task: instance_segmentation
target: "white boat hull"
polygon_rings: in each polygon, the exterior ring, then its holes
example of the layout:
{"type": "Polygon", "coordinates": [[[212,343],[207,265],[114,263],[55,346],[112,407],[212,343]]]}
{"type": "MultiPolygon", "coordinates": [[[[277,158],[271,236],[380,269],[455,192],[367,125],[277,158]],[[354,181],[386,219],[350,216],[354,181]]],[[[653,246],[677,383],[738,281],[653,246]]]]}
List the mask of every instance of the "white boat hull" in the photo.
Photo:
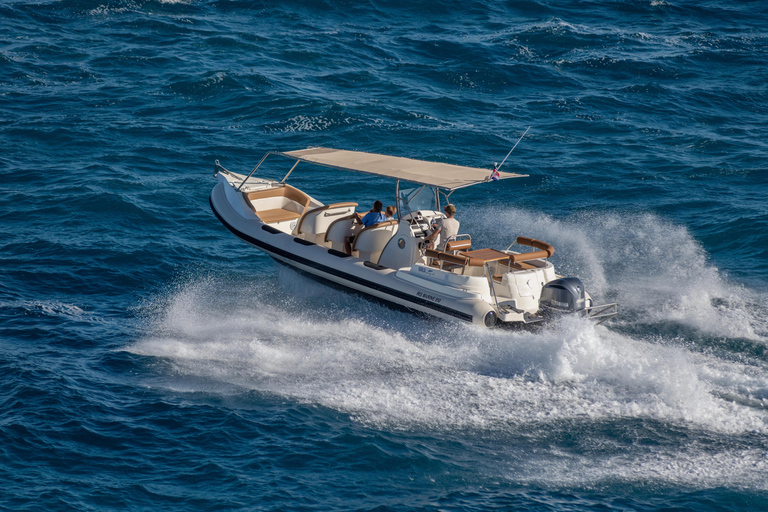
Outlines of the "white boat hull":
{"type": "Polygon", "coordinates": [[[616,315],[616,304],[602,306],[595,315],[591,299],[578,279],[558,277],[547,258],[555,251],[550,244],[519,236],[516,243],[540,249],[532,252],[519,253],[489,249],[469,250],[470,240],[454,240],[461,248],[438,251],[424,248],[429,225],[441,215],[439,211],[425,210],[410,212],[402,217],[363,228],[353,221],[355,202],[325,205],[289,185],[229,172],[217,164],[217,183],[210,196],[210,205],[217,218],[237,237],[265,252],[274,259],[312,276],[400,307],[445,319],[458,320],[486,326],[535,323],[544,319],[543,311],[578,312],[601,321],[616,315]],[[346,244],[354,233],[354,247],[346,244]]]}
{"type": "Polygon", "coordinates": [[[410,274],[409,269],[371,268],[361,259],[345,255],[321,245],[309,244],[304,240],[278,230],[272,230],[254,215],[248,215],[246,211],[231,203],[225,191],[228,184],[219,183],[214,188],[210,197],[211,208],[218,219],[237,237],[265,252],[274,259],[304,272],[342,286],[405,308],[446,319],[457,319],[473,323],[482,324],[486,315],[495,309],[489,304],[479,299],[479,294],[454,290],[436,291],[427,280],[422,287],[413,284],[413,279],[403,278],[402,273],[410,274]]]}

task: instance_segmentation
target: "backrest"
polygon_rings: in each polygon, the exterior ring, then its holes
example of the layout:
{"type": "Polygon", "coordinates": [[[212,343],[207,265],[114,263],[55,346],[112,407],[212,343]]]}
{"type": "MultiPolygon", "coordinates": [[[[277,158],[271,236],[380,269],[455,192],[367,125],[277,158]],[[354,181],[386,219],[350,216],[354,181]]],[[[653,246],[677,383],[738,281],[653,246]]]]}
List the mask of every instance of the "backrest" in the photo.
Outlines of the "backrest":
{"type": "Polygon", "coordinates": [[[374,253],[382,251],[385,245],[397,230],[399,221],[393,219],[368,226],[356,234],[355,240],[352,249],[354,251],[361,251],[369,253],[374,253]]]}
{"type": "Polygon", "coordinates": [[[519,236],[516,241],[518,244],[533,247],[541,250],[547,253],[547,257],[551,257],[555,252],[553,246],[545,242],[527,237],[519,236]]]}
{"type": "Polygon", "coordinates": [[[458,265],[466,265],[468,262],[468,258],[458,255],[449,254],[444,252],[439,252],[438,259],[442,262],[458,265]]]}
{"type": "Polygon", "coordinates": [[[353,221],[354,215],[349,215],[347,216],[341,217],[331,222],[326,231],[324,238],[324,242],[328,242],[343,243],[345,238],[352,234],[353,221]]]}
{"type": "Polygon", "coordinates": [[[309,206],[310,202],[310,197],[303,192],[289,185],[285,184],[283,188],[285,191],[284,195],[289,199],[294,201],[302,205],[305,209],[309,206]]]}
{"type": "Polygon", "coordinates": [[[519,236],[516,241],[518,244],[536,248],[541,250],[526,253],[510,255],[510,260],[515,263],[537,259],[551,257],[554,253],[554,247],[547,243],[539,240],[526,237],[519,236]]]}
{"type": "Polygon", "coordinates": [[[353,213],[357,203],[353,202],[342,202],[323,206],[307,211],[301,218],[298,224],[296,232],[298,234],[304,233],[309,234],[320,234],[325,233],[333,222],[343,216],[353,213]]]}
{"type": "Polygon", "coordinates": [[[471,247],[471,237],[468,235],[458,235],[461,236],[465,236],[468,238],[458,240],[454,239],[449,241],[445,244],[445,252],[464,251],[468,251],[471,247]]]}
{"type": "Polygon", "coordinates": [[[460,254],[456,255],[441,251],[431,249],[427,249],[424,254],[430,258],[436,259],[441,262],[455,265],[470,266],[475,266],[482,267],[484,264],[483,260],[475,258],[469,258],[460,254]]]}

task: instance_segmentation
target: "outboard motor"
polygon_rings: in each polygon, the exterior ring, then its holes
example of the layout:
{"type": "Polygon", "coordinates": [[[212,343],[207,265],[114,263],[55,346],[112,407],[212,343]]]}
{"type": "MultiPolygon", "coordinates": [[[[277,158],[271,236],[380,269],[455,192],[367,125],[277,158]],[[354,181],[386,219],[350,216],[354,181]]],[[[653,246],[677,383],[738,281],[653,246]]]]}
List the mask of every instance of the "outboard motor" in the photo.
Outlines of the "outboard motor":
{"type": "Polygon", "coordinates": [[[584,310],[587,307],[584,286],[580,279],[573,277],[568,277],[551,281],[545,284],[541,291],[540,305],[542,309],[549,312],[572,313],[584,310]]]}

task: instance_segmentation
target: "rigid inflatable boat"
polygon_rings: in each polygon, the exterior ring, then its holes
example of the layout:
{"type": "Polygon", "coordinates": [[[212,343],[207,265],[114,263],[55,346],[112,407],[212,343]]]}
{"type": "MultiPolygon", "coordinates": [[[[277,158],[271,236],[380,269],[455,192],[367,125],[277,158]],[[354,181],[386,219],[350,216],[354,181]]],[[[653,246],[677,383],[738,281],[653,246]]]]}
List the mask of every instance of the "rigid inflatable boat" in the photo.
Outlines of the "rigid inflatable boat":
{"type": "Polygon", "coordinates": [[[276,260],[316,277],[401,307],[446,319],[456,319],[485,326],[534,324],[556,314],[578,314],[601,322],[618,314],[618,304],[595,305],[579,278],[559,276],[549,260],[555,249],[546,242],[520,236],[505,250],[472,247],[471,235],[456,235],[436,249],[427,241],[435,222],[445,216],[441,207],[455,190],[495,180],[521,177],[525,175],[476,168],[361,152],[317,147],[289,152],[268,152],[248,175],[231,172],[216,162],[214,174],[218,181],[211,192],[210,205],[215,215],[233,234],[263,251],[276,260]],[[347,201],[325,204],[285,182],[300,162],[346,171],[370,174],[395,180],[396,217],[364,228],[354,217],[357,202],[347,201]],[[256,173],[268,156],[284,157],[292,164],[282,181],[260,178],[256,173]]]}

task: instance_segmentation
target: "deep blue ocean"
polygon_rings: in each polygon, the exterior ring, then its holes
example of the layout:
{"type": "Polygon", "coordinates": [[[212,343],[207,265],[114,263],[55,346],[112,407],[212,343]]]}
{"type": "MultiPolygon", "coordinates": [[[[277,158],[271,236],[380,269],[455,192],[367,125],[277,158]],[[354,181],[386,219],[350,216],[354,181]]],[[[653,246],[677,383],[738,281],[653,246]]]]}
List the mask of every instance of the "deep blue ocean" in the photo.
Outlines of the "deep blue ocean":
{"type": "MultiPolygon", "coordinates": [[[[490,511],[768,510],[768,4],[762,0],[563,0],[402,2],[393,0],[266,2],[240,0],[0,0],[0,511],[490,511]],[[601,327],[570,317],[535,331],[491,330],[418,317],[318,283],[279,264],[231,235],[212,214],[208,202],[215,159],[234,172],[248,173],[267,151],[327,146],[489,168],[502,159],[529,125],[530,130],[501,169],[531,176],[458,190],[451,198],[475,247],[506,248],[519,234],[543,240],[557,248],[552,261],[562,274],[580,276],[598,302],[619,301],[621,315],[601,327]]],[[[289,181],[322,201],[395,202],[392,182],[300,164],[289,181]]],[[[282,179],[286,164],[278,159],[262,174],[282,179]]]]}

